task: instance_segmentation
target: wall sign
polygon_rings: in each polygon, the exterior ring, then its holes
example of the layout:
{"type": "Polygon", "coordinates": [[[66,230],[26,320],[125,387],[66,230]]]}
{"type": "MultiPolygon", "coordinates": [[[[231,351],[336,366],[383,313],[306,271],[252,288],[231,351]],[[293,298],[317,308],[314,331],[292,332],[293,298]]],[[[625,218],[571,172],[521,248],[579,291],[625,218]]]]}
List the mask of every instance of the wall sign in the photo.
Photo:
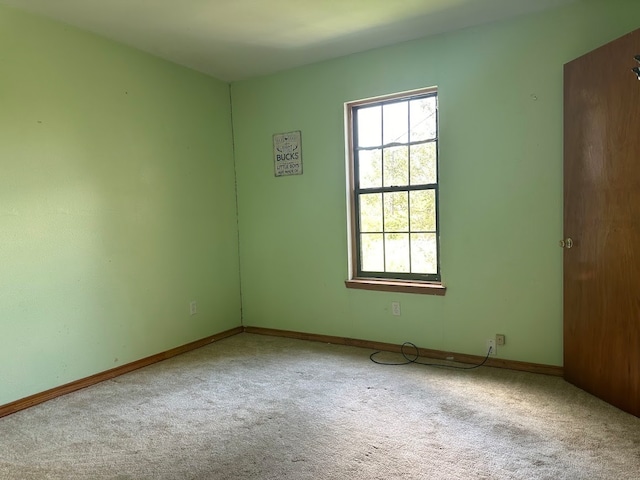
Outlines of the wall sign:
{"type": "Polygon", "coordinates": [[[300,175],[303,173],[302,168],[301,133],[301,131],[287,132],[289,133],[273,134],[273,140],[274,162],[274,172],[276,177],[292,175],[300,175]]]}

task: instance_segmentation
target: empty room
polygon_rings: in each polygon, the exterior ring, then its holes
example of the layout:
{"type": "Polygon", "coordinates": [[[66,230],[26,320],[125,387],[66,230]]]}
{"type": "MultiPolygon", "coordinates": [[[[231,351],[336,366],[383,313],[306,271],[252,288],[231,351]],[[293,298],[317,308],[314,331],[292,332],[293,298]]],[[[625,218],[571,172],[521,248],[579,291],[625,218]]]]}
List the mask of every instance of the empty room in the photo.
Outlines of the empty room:
{"type": "Polygon", "coordinates": [[[181,0],[0,0],[0,479],[637,479],[640,468],[640,228],[640,2],[633,0],[181,0]]]}

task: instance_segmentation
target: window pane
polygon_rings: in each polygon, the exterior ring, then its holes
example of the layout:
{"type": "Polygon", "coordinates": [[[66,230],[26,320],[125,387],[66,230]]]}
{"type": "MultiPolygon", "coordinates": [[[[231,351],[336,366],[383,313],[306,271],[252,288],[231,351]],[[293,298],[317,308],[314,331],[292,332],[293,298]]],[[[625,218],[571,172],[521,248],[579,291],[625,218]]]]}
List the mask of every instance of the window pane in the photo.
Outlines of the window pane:
{"type": "Polygon", "coordinates": [[[423,274],[437,274],[437,245],[435,233],[418,233],[416,234],[411,234],[411,272],[423,274]]]}
{"type": "Polygon", "coordinates": [[[359,196],[360,210],[360,228],[362,232],[382,232],[383,228],[382,203],[382,196],[381,192],[376,194],[363,194],[359,196]]]}
{"type": "Polygon", "coordinates": [[[439,239],[437,211],[438,179],[438,103],[435,89],[424,89],[412,94],[397,94],[349,103],[347,107],[352,120],[350,137],[353,141],[349,158],[353,163],[349,171],[354,177],[349,178],[350,195],[355,205],[354,218],[350,219],[352,238],[357,244],[358,251],[353,260],[352,270],[370,278],[382,276],[395,280],[440,280],[438,243],[439,239]]]}
{"type": "Polygon", "coordinates": [[[384,149],[383,157],[384,161],[384,186],[404,186],[408,185],[408,146],[402,146],[400,147],[393,147],[384,149]]]}
{"type": "Polygon", "coordinates": [[[399,142],[400,143],[408,143],[408,123],[409,119],[408,114],[408,102],[400,102],[389,104],[383,106],[383,123],[384,121],[383,136],[384,144],[399,142]]]}
{"type": "Polygon", "coordinates": [[[363,234],[360,236],[361,240],[361,267],[362,271],[367,271],[380,272],[384,271],[384,257],[383,234],[363,234]]]}
{"type": "Polygon", "coordinates": [[[408,232],[409,228],[409,219],[408,192],[394,192],[384,194],[384,230],[387,232],[408,232]]]}
{"type": "Polygon", "coordinates": [[[409,256],[409,234],[403,234],[393,233],[391,234],[385,234],[385,251],[386,255],[385,262],[386,271],[390,272],[410,273],[409,256]]]}
{"type": "Polygon", "coordinates": [[[411,185],[432,184],[437,182],[437,167],[436,142],[428,143],[410,146],[410,179],[411,185]]]}
{"type": "Polygon", "coordinates": [[[382,186],[382,150],[377,149],[375,150],[362,150],[358,152],[359,170],[359,176],[360,188],[373,188],[382,186]]]}
{"type": "Polygon", "coordinates": [[[381,145],[382,134],[381,111],[381,106],[374,106],[372,107],[361,108],[357,110],[357,147],[368,147],[381,145]]]}
{"type": "Polygon", "coordinates": [[[410,197],[411,225],[411,231],[436,231],[436,219],[435,190],[424,190],[422,191],[415,191],[409,192],[410,197]]]}
{"type": "Polygon", "coordinates": [[[411,142],[432,139],[436,138],[436,131],[437,127],[436,120],[437,105],[435,96],[411,101],[410,104],[411,142]]]}

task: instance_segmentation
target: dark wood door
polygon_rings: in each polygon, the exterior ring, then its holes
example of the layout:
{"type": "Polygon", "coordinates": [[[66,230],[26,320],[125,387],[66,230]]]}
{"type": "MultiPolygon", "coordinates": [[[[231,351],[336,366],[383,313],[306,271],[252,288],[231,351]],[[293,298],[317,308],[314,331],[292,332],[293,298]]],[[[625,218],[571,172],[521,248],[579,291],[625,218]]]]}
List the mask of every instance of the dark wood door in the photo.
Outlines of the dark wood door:
{"type": "Polygon", "coordinates": [[[564,75],[564,236],[573,240],[573,245],[564,245],[564,370],[566,380],[616,406],[640,417],[640,81],[631,69],[639,65],[633,57],[640,54],[640,29],[565,65],[564,75]]]}

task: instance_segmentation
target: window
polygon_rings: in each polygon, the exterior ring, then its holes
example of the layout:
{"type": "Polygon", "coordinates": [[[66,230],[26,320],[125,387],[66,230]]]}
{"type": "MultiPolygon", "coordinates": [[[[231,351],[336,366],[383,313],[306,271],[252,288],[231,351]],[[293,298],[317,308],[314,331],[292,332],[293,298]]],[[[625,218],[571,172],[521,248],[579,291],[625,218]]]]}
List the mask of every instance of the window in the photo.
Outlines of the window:
{"type": "Polygon", "coordinates": [[[347,287],[368,288],[372,285],[392,287],[375,289],[406,290],[398,287],[433,287],[445,292],[440,283],[438,212],[438,104],[437,89],[430,89],[416,91],[346,104],[350,168],[351,242],[352,280],[347,282],[347,287]]]}

